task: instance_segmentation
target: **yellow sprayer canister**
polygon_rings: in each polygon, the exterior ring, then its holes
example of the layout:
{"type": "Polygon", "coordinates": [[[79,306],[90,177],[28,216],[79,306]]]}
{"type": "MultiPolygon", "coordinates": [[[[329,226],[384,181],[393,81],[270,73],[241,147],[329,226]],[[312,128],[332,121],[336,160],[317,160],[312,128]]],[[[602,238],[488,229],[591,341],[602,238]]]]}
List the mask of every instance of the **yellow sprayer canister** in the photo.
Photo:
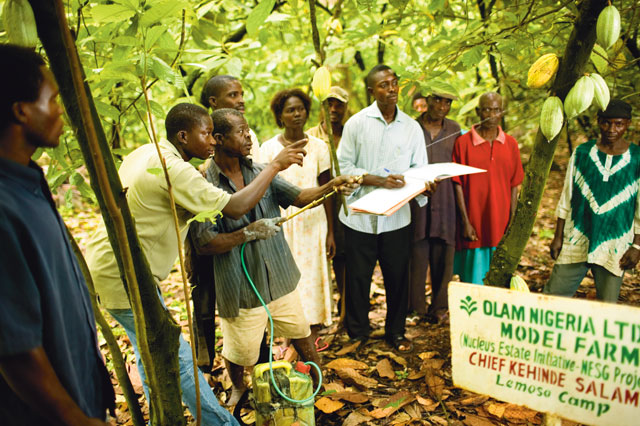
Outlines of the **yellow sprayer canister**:
{"type": "MultiPolygon", "coordinates": [[[[278,394],[271,381],[269,369],[269,363],[255,365],[252,376],[253,400],[256,416],[256,426],[288,426],[292,425],[307,426],[315,426],[314,409],[314,399],[302,404],[298,404],[287,401],[278,394]]],[[[290,398],[296,400],[303,400],[310,397],[313,392],[313,384],[310,376],[299,372],[294,369],[291,363],[284,361],[277,361],[272,363],[274,377],[281,391],[290,398]]]]}

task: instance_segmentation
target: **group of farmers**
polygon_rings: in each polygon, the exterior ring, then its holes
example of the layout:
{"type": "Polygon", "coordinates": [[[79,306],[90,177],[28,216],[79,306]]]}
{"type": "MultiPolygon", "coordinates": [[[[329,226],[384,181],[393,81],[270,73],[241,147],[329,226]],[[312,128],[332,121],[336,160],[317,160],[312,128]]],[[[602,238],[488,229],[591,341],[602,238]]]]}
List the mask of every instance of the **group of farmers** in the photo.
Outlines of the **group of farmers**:
{"type": "MultiPolygon", "coordinates": [[[[493,254],[513,216],[524,175],[517,141],[500,128],[505,109],[500,95],[492,92],[480,96],[477,109],[478,122],[465,132],[448,116],[455,94],[435,92],[421,98],[421,113],[416,120],[398,109],[398,75],[387,65],[376,65],[364,79],[373,103],[347,119],[349,91],[333,86],[327,98],[328,112],[316,127],[305,129],[312,101],[301,89],[280,90],[270,102],[276,124],[284,131],[260,145],[245,119],[242,83],[232,76],[214,76],[204,85],[200,106],[181,102],[170,109],[165,121],[166,137],[158,145],[166,164],[177,209],[181,241],[186,242],[197,324],[202,341],[198,350],[214,355],[214,314],[219,317],[223,339],[222,355],[233,386],[226,405],[234,405],[245,391],[244,368],[258,363],[267,325],[266,303],[274,320],[274,336],[286,338],[302,359],[320,364],[318,353],[328,346],[317,331],[330,323],[333,303],[327,259],[332,259],[344,324],[350,338],[365,347],[371,333],[368,315],[371,281],[376,262],[381,266],[386,297],[385,341],[398,353],[412,352],[413,343],[404,336],[407,314],[414,311],[431,324],[447,320],[447,286],[455,273],[461,281],[482,284],[493,254]],[[321,208],[298,210],[336,191],[350,201],[378,188],[404,187],[404,171],[427,164],[452,161],[487,171],[425,184],[424,192],[389,217],[347,213],[336,196],[325,198],[321,208]],[[330,159],[329,132],[333,137],[342,176],[337,176],[330,159]],[[187,222],[198,213],[221,211],[215,222],[187,222]],[[432,290],[429,308],[425,288],[428,269],[432,290]],[[199,171],[188,162],[193,158],[206,160],[199,171]]],[[[63,128],[57,83],[41,57],[30,50],[3,43],[0,53],[12,66],[2,68],[2,110],[0,114],[0,277],[0,419],[7,425],[105,425],[115,406],[113,389],[98,346],[91,304],[86,285],[41,168],[30,158],[38,148],[56,148],[63,128]]],[[[571,156],[557,212],[558,220],[550,255],[557,261],[544,292],[572,297],[589,269],[593,272],[598,298],[616,303],[625,270],[634,268],[640,257],[640,148],[624,138],[632,117],[630,105],[615,99],[597,116],[600,137],[579,146],[571,156]]],[[[118,170],[141,245],[157,284],[168,277],[179,253],[166,177],[148,171],[162,166],[155,146],[147,143],[126,156],[118,170]]],[[[133,311],[103,223],[87,245],[86,258],[101,304],[125,330],[135,350],[146,396],[148,391],[138,350],[133,311]]],[[[218,402],[200,369],[197,390],[190,345],[179,337],[180,383],[184,403],[196,414],[196,397],[200,396],[202,425],[237,425],[237,421],[218,402]]]]}

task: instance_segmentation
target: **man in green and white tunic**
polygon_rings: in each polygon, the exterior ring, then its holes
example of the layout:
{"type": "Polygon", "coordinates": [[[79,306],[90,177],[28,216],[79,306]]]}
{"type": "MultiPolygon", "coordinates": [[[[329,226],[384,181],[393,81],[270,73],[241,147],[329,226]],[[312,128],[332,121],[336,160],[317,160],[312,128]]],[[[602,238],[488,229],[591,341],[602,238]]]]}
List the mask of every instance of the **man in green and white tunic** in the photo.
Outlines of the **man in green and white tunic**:
{"type": "Polygon", "coordinates": [[[579,146],[571,157],[562,193],[556,210],[557,222],[554,239],[551,244],[551,256],[556,262],[550,278],[544,289],[545,293],[572,297],[590,268],[594,277],[598,300],[617,303],[624,271],[634,268],[640,258],[640,147],[625,140],[624,135],[630,123],[632,107],[624,101],[612,100],[606,110],[598,112],[598,124],[601,134],[599,140],[592,140],[579,146]]]}

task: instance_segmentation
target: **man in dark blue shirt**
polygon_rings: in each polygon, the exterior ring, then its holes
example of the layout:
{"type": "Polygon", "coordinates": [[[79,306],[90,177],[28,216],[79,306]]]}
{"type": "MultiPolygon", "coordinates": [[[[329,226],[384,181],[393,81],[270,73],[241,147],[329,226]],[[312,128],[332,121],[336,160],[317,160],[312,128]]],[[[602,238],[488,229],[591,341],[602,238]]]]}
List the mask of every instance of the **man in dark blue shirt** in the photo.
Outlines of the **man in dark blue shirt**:
{"type": "Polygon", "coordinates": [[[114,408],[114,392],[98,347],[93,315],[87,289],[66,235],[65,226],[57,212],[42,171],[30,158],[38,147],[53,148],[58,146],[63,124],[61,119],[62,109],[57,101],[58,89],[53,77],[41,57],[29,49],[3,44],[0,48],[0,55],[10,66],[0,67],[0,157],[0,297],[0,424],[5,425],[62,425],[105,426],[106,409],[114,408]]]}

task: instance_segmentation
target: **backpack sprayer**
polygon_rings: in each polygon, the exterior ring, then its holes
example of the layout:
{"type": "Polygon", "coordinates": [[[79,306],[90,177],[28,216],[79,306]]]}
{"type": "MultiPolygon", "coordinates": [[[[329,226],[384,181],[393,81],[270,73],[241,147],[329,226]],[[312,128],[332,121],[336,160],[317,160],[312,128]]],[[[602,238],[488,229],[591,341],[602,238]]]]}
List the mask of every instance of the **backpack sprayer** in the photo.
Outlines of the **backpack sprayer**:
{"type": "MultiPolygon", "coordinates": [[[[303,363],[299,362],[295,368],[291,363],[284,361],[273,361],[273,348],[274,330],[272,316],[266,304],[252,281],[246,266],[244,253],[246,242],[241,245],[241,258],[243,271],[250,285],[266,312],[269,320],[270,331],[269,362],[256,365],[253,370],[252,379],[253,397],[256,416],[256,426],[288,426],[296,422],[303,426],[315,426],[314,408],[314,399],[320,390],[322,383],[322,372],[318,365],[310,361],[303,363]],[[307,374],[312,366],[318,373],[319,380],[317,388],[313,390],[311,377],[307,374]]],[[[307,210],[317,206],[338,192],[338,188],[307,205],[283,219],[278,224],[280,225],[307,210]]],[[[358,176],[355,181],[361,181],[363,176],[358,176]]]]}
{"type": "MultiPolygon", "coordinates": [[[[295,420],[306,422],[299,424],[306,426],[315,426],[313,402],[322,385],[322,373],[320,367],[312,361],[303,364],[315,368],[319,377],[318,387],[312,393],[312,382],[310,376],[294,369],[290,363],[285,361],[273,362],[273,351],[274,329],[272,316],[267,306],[253,282],[246,267],[244,253],[246,241],[241,248],[242,267],[245,275],[268,316],[270,329],[269,362],[255,366],[252,375],[252,383],[256,413],[256,426],[283,426],[292,424],[295,420]],[[288,390],[289,396],[281,390],[281,386],[288,390]],[[269,379],[265,378],[268,370],[269,379]],[[276,395],[271,391],[275,391],[276,395]]],[[[310,204],[294,214],[284,219],[282,223],[305,209],[310,208],[310,204]]]]}

